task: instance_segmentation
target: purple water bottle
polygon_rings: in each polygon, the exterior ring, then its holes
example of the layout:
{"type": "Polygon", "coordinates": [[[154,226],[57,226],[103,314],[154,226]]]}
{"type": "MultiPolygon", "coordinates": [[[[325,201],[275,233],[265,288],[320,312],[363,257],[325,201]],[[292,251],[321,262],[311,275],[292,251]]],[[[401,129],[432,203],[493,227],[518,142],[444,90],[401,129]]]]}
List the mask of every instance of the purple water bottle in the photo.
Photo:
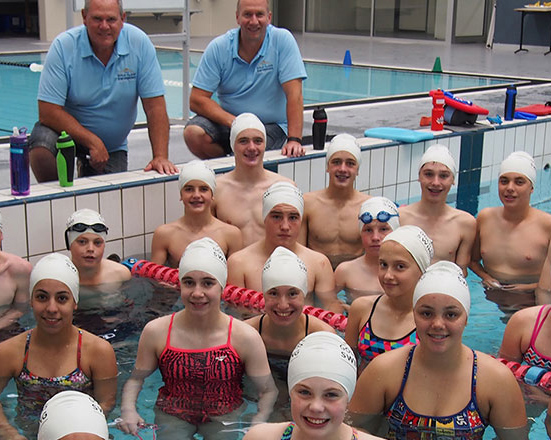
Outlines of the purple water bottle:
{"type": "Polygon", "coordinates": [[[29,151],[27,137],[27,129],[24,127],[18,130],[18,128],[14,126],[12,135],[10,138],[10,163],[11,191],[12,195],[21,196],[29,195],[30,189],[29,155],[29,151]]]}

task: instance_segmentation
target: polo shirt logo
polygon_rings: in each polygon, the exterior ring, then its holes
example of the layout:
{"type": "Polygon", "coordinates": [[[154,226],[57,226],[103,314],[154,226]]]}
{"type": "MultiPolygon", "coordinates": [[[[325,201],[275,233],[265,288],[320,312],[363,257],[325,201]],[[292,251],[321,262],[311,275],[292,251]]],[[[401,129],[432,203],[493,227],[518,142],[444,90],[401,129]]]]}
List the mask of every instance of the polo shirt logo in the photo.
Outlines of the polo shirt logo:
{"type": "Polygon", "coordinates": [[[132,71],[128,67],[117,73],[117,81],[122,81],[135,80],[137,76],[136,72],[132,71]]]}
{"type": "Polygon", "coordinates": [[[257,73],[269,72],[274,70],[274,66],[273,63],[270,63],[265,60],[262,60],[258,65],[256,69],[257,73]]]}

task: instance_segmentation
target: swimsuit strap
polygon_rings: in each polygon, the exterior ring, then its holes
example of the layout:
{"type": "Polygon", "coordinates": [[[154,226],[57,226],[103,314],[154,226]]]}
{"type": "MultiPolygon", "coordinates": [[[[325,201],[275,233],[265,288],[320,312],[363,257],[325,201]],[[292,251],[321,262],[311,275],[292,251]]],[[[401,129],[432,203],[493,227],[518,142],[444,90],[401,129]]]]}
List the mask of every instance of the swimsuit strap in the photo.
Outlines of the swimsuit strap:
{"type": "Polygon", "coordinates": [[[231,346],[231,334],[233,321],[233,317],[231,316],[230,315],[230,320],[229,324],[228,333],[227,346],[231,346]]]}
{"type": "Polygon", "coordinates": [[[309,320],[309,315],[307,314],[305,314],[306,321],[305,330],[305,336],[309,335],[308,334],[309,320]]]}
{"type": "Polygon", "coordinates": [[[407,379],[409,375],[409,371],[411,366],[413,355],[416,345],[413,345],[409,352],[407,360],[405,366],[404,374],[401,385],[400,390],[398,395],[403,395],[403,393],[407,379]]]}
{"type": "Polygon", "coordinates": [[[81,329],[79,327],[78,331],[78,335],[77,352],[77,367],[80,371],[81,350],[82,344],[82,339],[83,333],[81,329]]]}
{"type": "Polygon", "coordinates": [[[32,330],[33,329],[29,330],[27,334],[25,347],[24,352],[23,369],[26,369],[27,367],[28,354],[29,350],[31,337],[32,330]]]}
{"type": "Polygon", "coordinates": [[[535,341],[540,331],[551,310],[551,306],[545,306],[545,305],[540,308],[534,327],[531,338],[530,343],[531,346],[534,346],[535,341]],[[544,310],[546,312],[540,322],[540,320],[541,316],[544,310]]]}
{"type": "Polygon", "coordinates": [[[171,317],[168,330],[166,343],[166,347],[169,347],[170,345],[170,337],[173,324],[173,320],[174,320],[175,313],[174,312],[171,316],[171,317]]]}
{"type": "Polygon", "coordinates": [[[351,440],[357,440],[358,438],[358,433],[356,429],[352,427],[352,435],[351,440]]]}
{"type": "Polygon", "coordinates": [[[264,314],[262,314],[259,321],[259,327],[258,332],[261,336],[262,330],[263,320],[266,315],[264,314]]]}
{"type": "Polygon", "coordinates": [[[290,440],[292,436],[292,434],[295,424],[292,422],[291,421],[284,431],[281,437],[281,440],[290,440]]]}
{"type": "Polygon", "coordinates": [[[372,309],[368,318],[364,326],[365,327],[368,323],[372,332],[372,329],[371,320],[375,311],[377,305],[379,301],[382,297],[384,295],[379,295],[381,296],[378,296],[373,304],[372,309]]]}
{"type": "Polygon", "coordinates": [[[471,385],[471,397],[472,395],[471,401],[472,401],[476,404],[477,404],[476,395],[476,385],[477,371],[478,365],[476,352],[472,349],[471,349],[473,356],[472,378],[471,385]]]}

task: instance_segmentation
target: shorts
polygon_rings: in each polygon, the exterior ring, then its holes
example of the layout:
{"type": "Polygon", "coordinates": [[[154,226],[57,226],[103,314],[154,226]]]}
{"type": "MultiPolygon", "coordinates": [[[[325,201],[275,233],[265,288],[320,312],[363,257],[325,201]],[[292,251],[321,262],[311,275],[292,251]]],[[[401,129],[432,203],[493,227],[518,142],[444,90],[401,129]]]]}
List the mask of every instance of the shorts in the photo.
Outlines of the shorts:
{"type": "MultiPolygon", "coordinates": [[[[79,177],[91,176],[95,175],[125,172],[128,168],[127,151],[121,150],[110,152],[108,161],[102,171],[98,171],[91,166],[87,157],[88,149],[76,143],[77,168],[79,177]]],[[[47,148],[55,158],[57,151],[56,145],[59,133],[53,130],[37,121],[29,138],[29,150],[38,146],[47,148]]]]}
{"type": "MultiPolygon", "coordinates": [[[[230,132],[230,127],[218,124],[201,115],[197,115],[187,122],[186,126],[195,125],[200,127],[212,138],[214,142],[222,146],[226,155],[233,155],[229,140],[230,132]]],[[[287,135],[279,125],[275,123],[271,123],[269,124],[265,124],[266,134],[266,150],[278,150],[282,148],[286,142],[287,138],[287,135]]]]}

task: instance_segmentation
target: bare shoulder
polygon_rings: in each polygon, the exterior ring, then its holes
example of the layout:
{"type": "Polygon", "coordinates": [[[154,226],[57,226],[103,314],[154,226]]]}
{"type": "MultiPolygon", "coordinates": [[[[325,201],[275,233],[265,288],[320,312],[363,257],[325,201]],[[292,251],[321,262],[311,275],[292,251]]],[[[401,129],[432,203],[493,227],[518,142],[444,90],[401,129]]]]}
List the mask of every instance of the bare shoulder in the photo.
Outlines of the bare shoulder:
{"type": "Polygon", "coordinates": [[[481,210],[477,215],[476,219],[478,223],[486,221],[497,216],[500,208],[496,207],[489,207],[481,210]]]}
{"type": "Polygon", "coordinates": [[[83,349],[85,349],[89,352],[88,357],[90,359],[104,360],[106,355],[114,354],[114,351],[111,345],[108,341],[85,330],[82,330],[82,338],[83,349]]]}
{"type": "Polygon", "coordinates": [[[352,260],[346,261],[339,264],[335,270],[335,276],[345,276],[354,272],[361,269],[361,261],[364,257],[363,255],[352,260]]]}
{"type": "Polygon", "coordinates": [[[541,309],[546,306],[537,305],[537,306],[528,307],[517,311],[512,315],[508,322],[507,326],[513,325],[521,327],[527,326],[531,332],[534,324],[541,309]]]}
{"type": "Polygon", "coordinates": [[[249,325],[258,331],[259,327],[260,319],[262,315],[258,315],[256,316],[252,316],[254,317],[245,320],[244,323],[249,325]]]}
{"type": "Polygon", "coordinates": [[[476,224],[476,220],[474,216],[468,212],[460,209],[455,209],[457,217],[461,224],[465,226],[473,226],[473,228],[476,224]]]}
{"type": "Polygon", "coordinates": [[[304,199],[305,206],[308,204],[312,204],[319,203],[320,201],[323,197],[325,191],[323,188],[322,190],[312,191],[308,192],[303,195],[304,199]]]}
{"type": "Polygon", "coordinates": [[[418,202],[415,203],[407,205],[403,205],[398,208],[400,220],[400,224],[403,225],[408,223],[406,223],[410,218],[414,217],[417,210],[416,205],[417,207],[418,202]]]}
{"type": "Polygon", "coordinates": [[[544,225],[545,229],[550,232],[551,232],[551,214],[535,208],[532,208],[533,212],[536,214],[538,222],[541,222],[542,225],[544,225]]]}
{"type": "MultiPolygon", "coordinates": [[[[245,322],[238,319],[233,319],[232,332],[232,341],[236,337],[248,339],[251,338],[254,340],[258,340],[256,339],[261,337],[253,326],[245,322]]],[[[255,318],[250,318],[253,319],[255,318]]]]}
{"type": "Polygon", "coordinates": [[[233,182],[235,181],[234,176],[234,172],[233,170],[227,173],[216,175],[216,180],[217,192],[219,188],[219,187],[223,189],[228,183],[233,182]]]}
{"type": "Polygon", "coordinates": [[[2,253],[4,257],[8,259],[9,263],[9,271],[12,275],[17,276],[21,276],[30,275],[32,268],[31,263],[24,259],[20,257],[13,254],[6,253],[2,253]]]}
{"type": "Polygon", "coordinates": [[[0,370],[5,376],[14,376],[19,374],[22,366],[24,354],[24,349],[26,342],[28,332],[24,332],[0,343],[0,359],[2,359],[0,370]]]}
{"type": "Polygon", "coordinates": [[[269,185],[279,181],[284,181],[292,183],[293,185],[297,184],[291,179],[287,177],[271,171],[269,170],[265,170],[265,176],[264,174],[265,180],[269,181],[269,185]]]}
{"type": "Polygon", "coordinates": [[[477,356],[478,369],[477,382],[477,387],[480,386],[487,390],[498,389],[509,381],[511,384],[516,383],[516,379],[510,369],[499,361],[486,353],[475,351],[477,356]]]}
{"type": "Polygon", "coordinates": [[[332,326],[318,318],[314,316],[309,316],[309,324],[308,328],[309,330],[308,332],[309,334],[321,331],[325,331],[333,333],[336,333],[334,328],[332,326]]]}
{"type": "Polygon", "coordinates": [[[376,299],[379,298],[379,295],[370,295],[364,296],[359,297],[352,302],[349,313],[358,313],[360,314],[365,312],[371,310],[376,299]]]}
{"type": "Polygon", "coordinates": [[[284,431],[289,424],[289,422],[283,422],[281,423],[265,423],[256,425],[251,428],[244,437],[244,440],[279,440],[281,437],[284,431]]]}
{"type": "Polygon", "coordinates": [[[122,282],[130,279],[132,275],[130,271],[127,267],[120,263],[107,259],[103,259],[102,262],[103,269],[108,272],[109,281],[118,281],[122,282]]]}
{"type": "Polygon", "coordinates": [[[233,322],[231,334],[231,342],[236,350],[241,356],[252,353],[260,348],[265,351],[263,340],[257,330],[250,325],[237,319],[233,319],[233,322]]]}

